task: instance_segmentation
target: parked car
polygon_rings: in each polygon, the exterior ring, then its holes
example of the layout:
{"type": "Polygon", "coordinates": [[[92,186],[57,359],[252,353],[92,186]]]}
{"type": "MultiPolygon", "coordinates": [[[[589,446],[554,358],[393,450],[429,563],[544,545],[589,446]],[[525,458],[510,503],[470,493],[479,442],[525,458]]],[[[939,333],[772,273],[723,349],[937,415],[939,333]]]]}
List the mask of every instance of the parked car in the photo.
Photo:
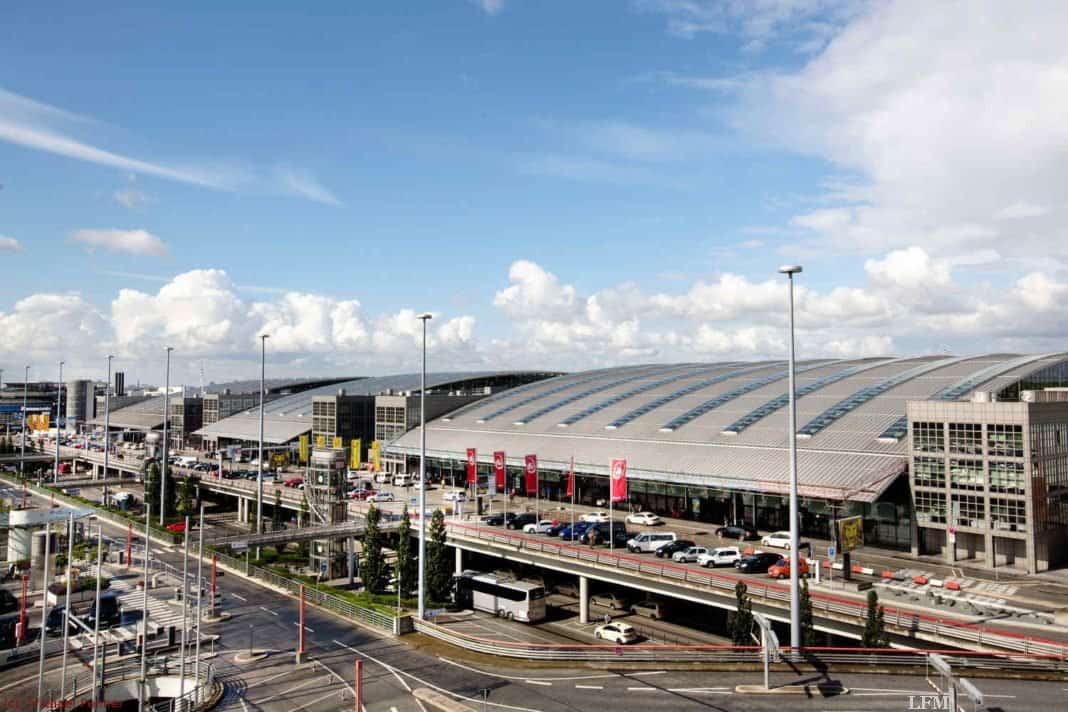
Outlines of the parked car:
{"type": "Polygon", "coordinates": [[[754,574],[755,573],[766,573],[770,567],[776,563],[780,557],[780,555],[773,553],[762,552],[751,555],[742,557],[739,561],[735,563],[735,568],[742,573],[754,574]]]}
{"type": "Polygon", "coordinates": [[[596,638],[620,644],[628,644],[636,642],[638,638],[636,630],[630,624],[619,622],[611,622],[597,627],[594,632],[596,638]]]}
{"type": "Polygon", "coordinates": [[[387,502],[394,502],[394,497],[392,493],[387,491],[379,491],[367,497],[367,501],[376,503],[387,502]]]}
{"type": "Polygon", "coordinates": [[[660,547],[668,543],[674,542],[677,538],[675,532],[643,532],[634,536],[627,541],[627,549],[633,553],[643,553],[654,552],[660,547]]]}
{"type": "Polygon", "coordinates": [[[521,530],[528,524],[532,524],[537,522],[537,516],[532,513],[521,513],[508,520],[507,527],[508,529],[521,530]]]}
{"type": "Polygon", "coordinates": [[[649,618],[653,620],[662,620],[665,616],[665,607],[660,601],[650,600],[641,601],[631,605],[630,612],[633,614],[649,618]]]}
{"type": "Polygon", "coordinates": [[[609,522],[609,516],[607,512],[603,511],[595,511],[581,515],[580,519],[584,522],[594,523],[609,522]]]}
{"type": "Polygon", "coordinates": [[[179,521],[167,525],[166,529],[175,533],[185,533],[185,521],[179,521]]]}
{"type": "Polygon", "coordinates": [[[626,530],[625,524],[621,522],[616,522],[612,524],[606,523],[596,523],[592,524],[579,536],[578,541],[583,544],[590,544],[591,537],[596,537],[597,543],[603,544],[607,544],[611,535],[614,547],[625,548],[630,536],[626,530]]]}
{"type": "Polygon", "coordinates": [[[708,548],[701,546],[693,546],[684,550],[675,552],[672,556],[672,560],[677,562],[684,563],[696,562],[700,555],[708,553],[708,548]]]}
{"type": "Polygon", "coordinates": [[[662,545],[654,551],[656,557],[661,558],[671,558],[677,552],[682,551],[696,545],[692,540],[676,539],[675,541],[662,545]]]}
{"type": "Polygon", "coordinates": [[[348,495],[350,499],[361,500],[367,500],[377,493],[376,490],[366,489],[356,489],[350,491],[348,495]]]}
{"type": "Polygon", "coordinates": [[[546,533],[555,526],[554,521],[544,519],[537,522],[524,525],[523,530],[526,533],[536,533],[534,534],[546,533]]]}
{"type": "Polygon", "coordinates": [[[302,477],[294,477],[284,481],[284,486],[292,488],[302,486],[304,482],[302,477]]]}
{"type": "Polygon", "coordinates": [[[392,485],[396,487],[410,487],[413,483],[413,478],[407,474],[398,474],[393,477],[392,485]]]}
{"type": "Polygon", "coordinates": [[[456,490],[448,492],[445,496],[445,499],[452,502],[467,502],[467,497],[466,492],[462,490],[456,490]]]}
{"type": "Polygon", "coordinates": [[[790,532],[786,531],[778,531],[763,536],[760,543],[765,546],[790,549],[790,532]]]}
{"type": "Polygon", "coordinates": [[[735,523],[717,528],[715,531],[716,536],[725,539],[731,539],[749,541],[758,540],[760,537],[756,529],[751,526],[739,523],[735,523]]]}
{"type": "Polygon", "coordinates": [[[579,584],[575,581],[562,581],[556,583],[552,588],[553,592],[557,594],[574,598],[578,598],[580,589],[579,584]]]}
{"type": "Polygon", "coordinates": [[[18,599],[6,589],[0,589],[0,614],[17,610],[19,607],[18,599]]]}
{"type": "Polygon", "coordinates": [[[721,566],[733,566],[737,561],[741,559],[741,553],[738,547],[733,546],[729,547],[717,547],[698,557],[697,563],[703,567],[710,568],[721,566]]]}
{"type": "Polygon", "coordinates": [[[615,610],[627,610],[628,604],[626,599],[612,592],[605,592],[591,595],[589,601],[591,604],[615,610]]]}
{"type": "MultiPolygon", "coordinates": [[[[502,526],[506,520],[506,514],[502,512],[485,516],[482,522],[490,526],[502,526]]],[[[517,516],[515,512],[507,512],[507,522],[511,522],[517,516]]]]}
{"type": "Polygon", "coordinates": [[[626,520],[629,523],[637,524],[647,526],[655,526],[663,524],[663,520],[656,514],[652,512],[644,511],[646,512],[638,512],[627,515],[626,520]]]}
{"type": "MultiPolygon", "coordinates": [[[[791,571],[790,560],[786,557],[780,557],[768,570],[768,576],[773,578],[782,579],[790,577],[791,571]]],[[[808,564],[805,558],[799,556],[799,577],[805,577],[809,575],[809,569],[808,564]]]]}
{"type": "MultiPolygon", "coordinates": [[[[57,605],[52,607],[49,611],[46,619],[45,628],[46,635],[51,636],[55,636],[62,635],[65,616],[65,606],[61,605],[57,605]]],[[[78,630],[77,624],[71,622],[68,628],[68,633],[75,634],[78,630]]]]}
{"type": "MultiPolygon", "coordinates": [[[[119,624],[121,617],[121,608],[117,595],[113,594],[109,594],[100,596],[100,628],[109,628],[119,624]]],[[[89,626],[93,628],[96,624],[97,610],[95,600],[91,605],[83,621],[89,626]]]]}
{"type": "Polygon", "coordinates": [[[569,525],[563,528],[559,533],[560,540],[569,541],[573,541],[578,539],[592,524],[588,522],[578,521],[573,526],[569,525]]]}

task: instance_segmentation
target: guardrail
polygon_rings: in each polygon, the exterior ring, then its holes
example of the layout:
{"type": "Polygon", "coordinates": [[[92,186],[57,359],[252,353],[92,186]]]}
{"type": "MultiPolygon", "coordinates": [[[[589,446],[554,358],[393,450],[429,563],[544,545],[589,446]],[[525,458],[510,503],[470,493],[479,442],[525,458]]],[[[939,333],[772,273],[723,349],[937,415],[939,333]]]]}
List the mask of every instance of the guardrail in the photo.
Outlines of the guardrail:
{"type": "MultiPolygon", "coordinates": [[[[673,662],[759,665],[762,661],[762,648],[758,646],[673,645],[551,644],[502,641],[467,635],[426,620],[414,620],[415,631],[472,652],[512,658],[575,662],[673,662]]],[[[1024,655],[950,651],[813,647],[797,654],[788,649],[781,651],[780,659],[794,663],[810,663],[903,666],[924,666],[927,653],[938,652],[949,659],[954,668],[984,668],[1011,671],[1038,671],[1068,673],[1068,661],[1056,656],[1040,655],[1024,655]]]]}
{"type": "MultiPolygon", "coordinates": [[[[212,687],[215,683],[215,666],[210,662],[200,666],[199,680],[194,677],[197,667],[192,659],[187,658],[185,663],[188,691],[180,697],[167,699],[145,708],[154,712],[178,712],[193,709],[198,703],[210,697],[212,687]]],[[[104,686],[128,680],[140,679],[141,674],[139,658],[125,661],[115,665],[107,666],[103,671],[104,686]]],[[[171,656],[157,656],[150,657],[146,672],[146,677],[159,677],[163,676],[178,677],[180,670],[180,658],[171,656]]],[[[62,703],[72,709],[78,707],[80,701],[87,703],[92,691],[92,681],[90,675],[84,675],[85,685],[79,685],[79,679],[74,680],[75,691],[69,700],[62,703]]]]}
{"type": "MultiPolygon", "coordinates": [[[[305,586],[305,601],[322,607],[348,618],[392,634],[395,633],[395,618],[371,609],[360,606],[335,595],[317,590],[309,586],[305,586]]],[[[275,587],[283,590],[298,598],[302,583],[257,566],[246,566],[245,561],[217,552],[218,563],[239,571],[244,571],[247,576],[258,578],[275,587]]]]}
{"type": "MultiPolygon", "coordinates": [[[[495,528],[448,521],[449,538],[457,539],[466,538],[571,560],[577,563],[612,569],[629,574],[651,575],[673,584],[682,584],[701,589],[718,589],[732,595],[737,581],[744,581],[753,600],[789,605],[790,593],[788,586],[768,580],[680,565],[673,562],[616,553],[608,550],[551,541],[495,528]]],[[[1026,654],[1045,654],[1068,660],[1068,643],[1045,639],[924,613],[910,611],[883,604],[886,626],[896,633],[907,636],[922,633],[940,638],[966,641],[982,646],[1014,651],[1026,654]]],[[[860,621],[866,616],[867,603],[813,590],[810,594],[814,612],[818,614],[844,616],[860,621]]]]}

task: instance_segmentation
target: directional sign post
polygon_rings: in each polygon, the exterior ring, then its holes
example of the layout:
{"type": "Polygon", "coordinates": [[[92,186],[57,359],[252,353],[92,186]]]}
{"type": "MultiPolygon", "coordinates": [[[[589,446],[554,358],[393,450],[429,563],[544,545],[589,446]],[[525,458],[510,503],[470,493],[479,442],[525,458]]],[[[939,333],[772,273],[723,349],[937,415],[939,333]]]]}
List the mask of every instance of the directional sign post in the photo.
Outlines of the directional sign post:
{"type": "Polygon", "coordinates": [[[777,656],[779,652],[779,642],[768,618],[762,614],[753,611],[753,616],[759,627],[761,635],[762,655],[764,666],[764,686],[765,690],[770,689],[770,664],[772,656],[777,656]]]}

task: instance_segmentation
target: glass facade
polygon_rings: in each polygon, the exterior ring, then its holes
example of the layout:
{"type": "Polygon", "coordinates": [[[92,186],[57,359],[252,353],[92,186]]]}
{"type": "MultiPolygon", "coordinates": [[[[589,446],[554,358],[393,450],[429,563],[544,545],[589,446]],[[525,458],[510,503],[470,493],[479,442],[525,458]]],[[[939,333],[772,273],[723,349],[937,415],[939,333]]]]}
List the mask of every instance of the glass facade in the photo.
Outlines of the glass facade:
{"type": "Polygon", "coordinates": [[[982,424],[974,423],[949,423],[949,452],[957,454],[979,455],[983,454],[982,424]]]}
{"type": "Polygon", "coordinates": [[[913,424],[913,450],[920,452],[925,452],[940,453],[945,451],[945,438],[944,427],[942,423],[922,422],[917,422],[913,424]]]}

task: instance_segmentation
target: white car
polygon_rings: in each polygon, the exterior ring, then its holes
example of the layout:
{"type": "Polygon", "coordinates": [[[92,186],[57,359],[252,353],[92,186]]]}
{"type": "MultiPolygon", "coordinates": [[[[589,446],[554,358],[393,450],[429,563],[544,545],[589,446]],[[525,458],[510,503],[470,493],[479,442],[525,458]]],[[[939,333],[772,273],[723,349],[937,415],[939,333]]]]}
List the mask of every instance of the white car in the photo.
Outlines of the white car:
{"type": "Polygon", "coordinates": [[[790,549],[790,533],[787,531],[777,531],[763,536],[761,540],[761,545],[772,547],[790,549]]]}
{"type": "Polygon", "coordinates": [[[367,501],[379,503],[384,502],[393,502],[394,500],[393,492],[383,491],[381,492],[377,492],[367,498],[367,501]]]}
{"type": "Polygon", "coordinates": [[[722,566],[733,566],[735,562],[741,559],[741,553],[738,547],[733,546],[729,547],[719,547],[698,556],[696,563],[701,566],[708,568],[722,566]]]}
{"type": "Polygon", "coordinates": [[[627,515],[625,522],[642,525],[651,526],[659,525],[663,523],[659,516],[652,512],[645,511],[647,512],[638,512],[627,515]]]}
{"type": "Polygon", "coordinates": [[[672,557],[674,561],[683,563],[696,562],[701,554],[707,554],[709,550],[705,547],[701,546],[694,546],[687,549],[680,551],[674,553],[672,557]]]}
{"type": "Polygon", "coordinates": [[[554,526],[554,522],[551,520],[541,520],[535,523],[526,524],[523,528],[523,533],[546,533],[554,526]]]}
{"type": "Polygon", "coordinates": [[[467,497],[465,492],[461,490],[457,490],[446,493],[445,499],[454,502],[463,502],[467,501],[467,497]]]}
{"type": "Polygon", "coordinates": [[[582,515],[580,519],[584,522],[595,523],[608,523],[610,520],[607,512],[601,511],[594,511],[582,515]]]}
{"type": "Polygon", "coordinates": [[[612,622],[598,626],[593,633],[597,639],[610,641],[619,644],[629,644],[637,641],[638,637],[636,630],[630,625],[626,623],[616,622],[612,622]]]}

